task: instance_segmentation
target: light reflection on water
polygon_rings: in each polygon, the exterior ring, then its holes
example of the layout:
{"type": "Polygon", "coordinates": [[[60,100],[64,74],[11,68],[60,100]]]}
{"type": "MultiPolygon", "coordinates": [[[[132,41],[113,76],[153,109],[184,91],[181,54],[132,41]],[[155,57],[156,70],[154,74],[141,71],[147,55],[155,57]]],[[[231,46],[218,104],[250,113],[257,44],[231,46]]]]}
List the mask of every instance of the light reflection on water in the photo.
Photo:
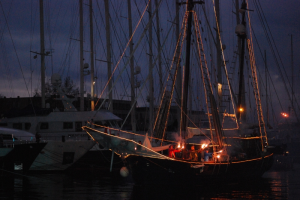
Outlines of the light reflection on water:
{"type": "Polygon", "coordinates": [[[188,199],[299,199],[300,191],[300,168],[289,171],[273,171],[265,173],[262,179],[249,183],[247,179],[240,183],[206,185],[192,186],[187,182],[185,186],[154,185],[150,186],[144,186],[136,185],[129,179],[125,180],[120,178],[114,178],[108,175],[100,175],[90,174],[86,175],[82,172],[75,174],[47,174],[33,175],[21,178],[8,178],[0,177],[0,199],[91,199],[112,199],[116,200],[121,199],[181,199],[179,200],[188,199]]]}

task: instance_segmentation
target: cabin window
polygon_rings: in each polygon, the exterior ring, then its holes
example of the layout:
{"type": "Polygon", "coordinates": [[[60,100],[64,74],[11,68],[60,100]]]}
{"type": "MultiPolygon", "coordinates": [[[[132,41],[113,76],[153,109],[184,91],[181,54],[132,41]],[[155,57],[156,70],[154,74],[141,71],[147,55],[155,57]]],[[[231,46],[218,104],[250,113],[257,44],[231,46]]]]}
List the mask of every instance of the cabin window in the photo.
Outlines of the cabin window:
{"type": "Polygon", "coordinates": [[[30,130],[31,126],[31,123],[25,123],[25,130],[30,130]]]}
{"type": "Polygon", "coordinates": [[[41,131],[43,129],[49,129],[49,124],[46,122],[42,122],[40,126],[41,131]]]}
{"type": "Polygon", "coordinates": [[[64,122],[63,125],[63,129],[73,129],[73,123],[71,122],[64,122]]]}
{"type": "Polygon", "coordinates": [[[14,129],[18,129],[22,130],[22,123],[13,123],[13,127],[14,129]]]}
{"type": "Polygon", "coordinates": [[[0,127],[7,127],[9,125],[6,123],[0,123],[0,127]]]}

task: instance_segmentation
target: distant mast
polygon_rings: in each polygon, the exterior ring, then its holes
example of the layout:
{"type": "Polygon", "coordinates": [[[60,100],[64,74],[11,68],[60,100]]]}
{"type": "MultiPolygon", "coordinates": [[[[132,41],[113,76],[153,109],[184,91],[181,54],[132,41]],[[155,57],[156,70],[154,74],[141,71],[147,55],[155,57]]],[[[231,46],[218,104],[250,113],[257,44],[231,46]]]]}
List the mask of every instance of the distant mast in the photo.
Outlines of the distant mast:
{"type": "MultiPolygon", "coordinates": [[[[291,80],[292,78],[291,82],[292,80],[292,99],[291,103],[292,111],[296,111],[294,109],[294,69],[293,54],[293,36],[291,33],[291,63],[292,75],[291,80]]],[[[291,114],[294,112],[289,113],[291,114]]]]}
{"type": "Polygon", "coordinates": [[[112,113],[113,111],[112,92],[112,81],[113,81],[112,77],[111,64],[112,64],[111,57],[111,46],[110,29],[110,23],[109,6],[109,1],[107,0],[105,0],[105,12],[106,30],[106,40],[107,58],[107,63],[108,77],[109,81],[108,85],[109,97],[109,101],[108,106],[109,104],[109,109],[112,113]]]}
{"type": "MultiPolygon", "coordinates": [[[[134,61],[134,57],[132,54],[133,50],[133,39],[131,39],[130,42],[129,46],[131,58],[130,59],[130,65],[131,77],[130,81],[131,83],[131,105],[132,109],[131,114],[131,121],[132,131],[135,132],[136,132],[136,112],[135,93],[135,80],[134,61]]],[[[131,0],[129,0],[127,1],[128,7],[128,16],[129,34],[129,39],[131,38],[132,34],[132,24],[131,5],[131,0]]]]}
{"type": "Polygon", "coordinates": [[[83,5],[83,0],[79,0],[79,5],[80,23],[80,111],[84,111],[84,90],[83,92],[84,84],[84,78],[83,69],[84,71],[83,64],[83,31],[83,10],[82,3],[83,5]]]}
{"type": "Polygon", "coordinates": [[[44,23],[43,0],[41,0],[39,1],[40,7],[40,43],[41,47],[40,51],[41,59],[41,90],[42,102],[41,104],[42,108],[45,108],[45,54],[44,37],[44,23]]]}
{"type": "Polygon", "coordinates": [[[91,111],[94,111],[94,87],[95,83],[94,76],[94,54],[93,37],[93,15],[92,0],[89,0],[90,8],[89,7],[90,15],[90,44],[91,66],[91,111]]]}

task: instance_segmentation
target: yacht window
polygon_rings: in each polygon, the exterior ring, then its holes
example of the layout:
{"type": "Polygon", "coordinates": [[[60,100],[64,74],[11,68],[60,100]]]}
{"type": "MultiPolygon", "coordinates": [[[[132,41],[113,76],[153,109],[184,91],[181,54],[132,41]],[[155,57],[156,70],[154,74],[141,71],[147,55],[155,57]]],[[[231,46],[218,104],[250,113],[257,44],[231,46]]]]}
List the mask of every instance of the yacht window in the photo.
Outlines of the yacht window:
{"type": "Polygon", "coordinates": [[[13,140],[13,136],[9,134],[3,134],[3,140],[13,140]]]}
{"type": "Polygon", "coordinates": [[[30,130],[31,124],[32,123],[25,123],[25,130],[30,130]]]}
{"type": "Polygon", "coordinates": [[[14,129],[18,129],[22,130],[22,123],[13,123],[13,127],[14,129]]]}
{"type": "Polygon", "coordinates": [[[73,129],[73,123],[71,122],[64,122],[63,125],[63,129],[73,129]]]}
{"type": "Polygon", "coordinates": [[[75,130],[78,131],[82,131],[82,127],[81,129],[82,125],[82,122],[75,122],[75,130]]]}
{"type": "Polygon", "coordinates": [[[42,122],[40,126],[40,129],[49,129],[49,124],[46,122],[42,122]]]}

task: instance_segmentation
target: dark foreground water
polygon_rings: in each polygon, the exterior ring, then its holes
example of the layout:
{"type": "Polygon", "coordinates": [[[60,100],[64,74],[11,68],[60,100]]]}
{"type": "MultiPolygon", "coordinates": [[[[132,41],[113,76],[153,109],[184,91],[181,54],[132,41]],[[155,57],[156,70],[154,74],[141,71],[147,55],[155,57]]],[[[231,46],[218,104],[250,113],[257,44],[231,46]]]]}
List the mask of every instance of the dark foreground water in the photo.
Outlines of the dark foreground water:
{"type": "Polygon", "coordinates": [[[36,174],[20,178],[5,178],[1,177],[0,186],[0,199],[86,199],[90,200],[99,199],[103,200],[110,199],[117,200],[122,199],[173,199],[178,199],[182,200],[191,199],[300,199],[300,165],[295,164],[292,170],[283,170],[270,171],[264,174],[264,177],[254,182],[249,182],[245,180],[238,184],[221,184],[196,186],[185,183],[186,186],[171,186],[165,185],[161,186],[145,186],[135,185],[129,178],[125,179],[110,176],[109,174],[97,174],[80,172],[76,173],[60,174],[36,174]]]}

